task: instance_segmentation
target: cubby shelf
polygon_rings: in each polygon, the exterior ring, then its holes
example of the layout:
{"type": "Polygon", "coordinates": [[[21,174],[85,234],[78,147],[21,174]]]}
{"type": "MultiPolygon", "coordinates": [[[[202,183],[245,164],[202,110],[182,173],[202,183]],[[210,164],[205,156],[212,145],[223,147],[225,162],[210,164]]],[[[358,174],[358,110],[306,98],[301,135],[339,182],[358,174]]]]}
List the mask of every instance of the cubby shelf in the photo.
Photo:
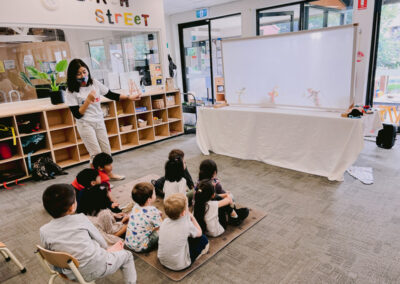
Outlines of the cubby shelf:
{"type": "MultiPolygon", "coordinates": [[[[55,162],[63,168],[89,161],[90,157],[77,129],[76,123],[67,105],[51,106],[50,101],[46,103],[34,101],[28,105],[24,102],[13,103],[0,111],[0,124],[14,127],[16,143],[13,149],[13,156],[9,159],[0,161],[0,184],[14,182],[16,180],[4,178],[7,172],[22,171],[18,181],[31,177],[28,171],[28,153],[23,152],[21,139],[26,139],[30,136],[37,134],[46,134],[43,147],[30,155],[33,161],[43,155],[47,155],[53,158],[55,162]],[[31,117],[35,115],[40,123],[39,131],[30,133],[21,133],[18,128],[18,121],[23,122],[26,117],[31,117]]],[[[183,134],[183,126],[181,102],[181,96],[179,91],[171,91],[148,94],[144,94],[140,101],[126,101],[116,102],[106,99],[101,103],[106,115],[104,119],[112,153],[131,149],[181,134],[183,134]],[[147,120],[147,126],[139,128],[138,119],[147,120]],[[132,125],[132,129],[121,131],[121,126],[132,125]],[[153,118],[163,119],[161,123],[155,124],[153,118]],[[163,103],[154,103],[155,109],[152,104],[154,100],[162,100],[163,103]],[[146,111],[140,112],[136,111],[141,107],[146,107],[146,111]],[[169,105],[172,101],[175,105],[169,105]]],[[[0,138],[0,142],[13,144],[13,136],[0,138]]]]}

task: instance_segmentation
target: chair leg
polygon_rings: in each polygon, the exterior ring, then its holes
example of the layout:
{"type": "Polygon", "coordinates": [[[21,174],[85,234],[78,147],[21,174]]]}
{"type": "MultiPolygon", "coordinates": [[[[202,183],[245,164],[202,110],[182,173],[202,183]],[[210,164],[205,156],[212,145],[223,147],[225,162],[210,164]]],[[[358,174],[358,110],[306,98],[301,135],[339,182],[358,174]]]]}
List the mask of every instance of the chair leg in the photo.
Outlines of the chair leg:
{"type": "Polygon", "coordinates": [[[95,284],[95,281],[87,282],[84,280],[81,274],[77,268],[72,261],[69,261],[68,264],[70,268],[74,274],[76,278],[80,284],[95,284]]]}
{"type": "Polygon", "coordinates": [[[11,259],[19,268],[21,273],[25,273],[26,272],[26,268],[22,265],[12,252],[7,248],[3,248],[2,251],[4,251],[11,259]]]}
{"type": "Polygon", "coordinates": [[[53,274],[50,278],[48,284],[53,284],[55,279],[58,275],[59,274],[53,274]]]}
{"type": "Polygon", "coordinates": [[[0,250],[1,253],[4,257],[6,262],[9,262],[11,259],[4,250],[4,248],[3,248],[1,249],[0,250]]]}

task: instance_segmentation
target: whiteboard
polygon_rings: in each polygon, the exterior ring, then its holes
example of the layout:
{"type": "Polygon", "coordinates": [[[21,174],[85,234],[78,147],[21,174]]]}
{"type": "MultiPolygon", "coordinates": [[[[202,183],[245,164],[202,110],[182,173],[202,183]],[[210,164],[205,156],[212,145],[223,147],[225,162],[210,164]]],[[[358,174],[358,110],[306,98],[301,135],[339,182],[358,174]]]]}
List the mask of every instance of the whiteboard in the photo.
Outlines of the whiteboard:
{"type": "Polygon", "coordinates": [[[313,107],[327,109],[347,109],[353,101],[354,95],[354,70],[356,50],[357,25],[346,25],[346,26],[268,36],[228,40],[222,42],[223,59],[226,95],[226,100],[231,104],[244,104],[264,106],[276,106],[283,105],[288,106],[313,107]]]}

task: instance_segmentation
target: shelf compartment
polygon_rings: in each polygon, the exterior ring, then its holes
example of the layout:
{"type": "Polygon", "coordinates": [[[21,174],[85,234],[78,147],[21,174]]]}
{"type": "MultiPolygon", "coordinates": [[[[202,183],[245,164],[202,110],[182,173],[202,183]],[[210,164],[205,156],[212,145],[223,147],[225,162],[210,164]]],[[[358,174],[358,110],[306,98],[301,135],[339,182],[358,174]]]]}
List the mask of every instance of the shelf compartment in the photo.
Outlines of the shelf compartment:
{"type": "Polygon", "coordinates": [[[109,137],[109,140],[112,153],[117,152],[121,150],[120,139],[119,141],[119,136],[112,136],[114,137],[109,137]]]}
{"type": "Polygon", "coordinates": [[[12,182],[18,179],[22,179],[27,177],[28,175],[25,169],[27,169],[25,167],[23,158],[20,158],[20,159],[0,164],[0,184],[11,182],[12,182]]]}
{"type": "Polygon", "coordinates": [[[116,117],[116,113],[113,100],[112,102],[107,102],[101,103],[102,110],[104,108],[108,110],[108,115],[103,117],[106,120],[111,119],[116,117]]]}
{"type": "Polygon", "coordinates": [[[67,128],[56,130],[54,130],[50,132],[52,144],[53,148],[56,149],[66,148],[74,145],[78,142],[77,141],[75,133],[73,126],[69,128],[67,128]]]}
{"type": "Polygon", "coordinates": [[[48,124],[50,130],[53,130],[65,128],[73,126],[73,118],[71,113],[69,109],[65,107],[65,109],[54,110],[50,111],[46,111],[47,120],[48,124]]]}
{"type": "Polygon", "coordinates": [[[139,145],[138,133],[135,131],[136,132],[125,133],[127,134],[122,134],[121,137],[122,150],[128,149],[139,145]]]}
{"type": "Polygon", "coordinates": [[[117,135],[118,133],[117,123],[116,119],[111,119],[113,120],[106,120],[105,123],[107,131],[108,136],[117,135]]]}
{"type": "Polygon", "coordinates": [[[163,94],[159,95],[155,95],[151,96],[152,108],[154,110],[165,109],[166,107],[165,95],[163,94]]]}
{"type": "MultiPolygon", "coordinates": [[[[2,117],[4,118],[0,118],[0,123],[3,127],[3,125],[7,127],[13,127],[15,136],[18,136],[18,132],[14,118],[15,117],[2,117]]],[[[13,138],[12,132],[7,133],[4,131],[0,131],[0,141],[9,140],[7,139],[13,138]]]]}
{"type": "MultiPolygon", "coordinates": [[[[162,123],[164,123],[168,122],[167,110],[165,109],[163,110],[157,110],[153,111],[153,118],[156,117],[160,118],[162,119],[162,123]]],[[[154,121],[153,122],[153,123],[155,126],[156,124],[154,124],[154,121]]]]}
{"type": "Polygon", "coordinates": [[[143,129],[139,130],[138,135],[139,133],[139,145],[141,145],[149,143],[155,141],[155,137],[153,128],[151,127],[152,128],[143,129]]]}
{"type": "Polygon", "coordinates": [[[66,148],[60,149],[54,151],[55,163],[56,163],[61,167],[63,168],[69,166],[79,163],[79,157],[78,150],[77,146],[74,146],[66,148]]]}
{"type": "Polygon", "coordinates": [[[174,92],[168,93],[166,95],[166,106],[169,107],[176,106],[180,106],[181,104],[181,96],[179,90],[178,92],[174,92]]]}
{"type": "Polygon", "coordinates": [[[90,160],[90,155],[87,150],[84,144],[80,144],[79,146],[78,144],[78,149],[80,160],[81,161],[86,161],[90,160]]]}
{"type": "Polygon", "coordinates": [[[182,121],[174,121],[176,122],[169,123],[170,135],[172,136],[177,135],[183,133],[183,128],[182,121]]]}
{"type": "MultiPolygon", "coordinates": [[[[147,97],[142,97],[139,101],[135,101],[135,108],[146,107],[146,111],[150,111],[152,110],[151,99],[149,96],[145,96],[147,97]]],[[[139,111],[135,110],[136,114],[140,113],[142,111],[139,111]]]]}
{"type": "Polygon", "coordinates": [[[176,107],[169,108],[168,111],[168,118],[171,119],[182,119],[182,110],[180,106],[176,106],[176,107]]]}
{"type": "Polygon", "coordinates": [[[50,145],[49,138],[47,133],[40,133],[38,134],[34,134],[37,135],[44,136],[44,139],[40,140],[37,145],[31,144],[30,145],[32,146],[27,145],[26,143],[32,139],[34,139],[34,135],[26,136],[20,138],[22,147],[23,153],[26,157],[33,150],[35,151],[31,154],[33,155],[37,155],[38,153],[42,153],[51,150],[50,145]],[[22,146],[25,145],[25,148],[22,146]],[[33,147],[34,149],[31,148],[33,147]]]}
{"type": "Polygon", "coordinates": [[[170,136],[169,133],[169,128],[167,124],[162,124],[164,125],[159,125],[154,127],[155,136],[155,140],[158,140],[166,138],[170,136]]]}
{"type": "Polygon", "coordinates": [[[131,116],[121,117],[118,120],[119,130],[121,134],[133,131],[137,129],[136,119],[134,115],[129,115],[131,116]],[[128,125],[132,125],[132,129],[124,131],[121,130],[121,126],[126,126],[128,125]]]}
{"type": "Polygon", "coordinates": [[[148,113],[136,114],[137,122],[138,129],[142,129],[147,128],[153,126],[153,117],[151,112],[146,112],[148,113]],[[147,125],[144,127],[139,127],[139,119],[141,119],[147,121],[147,125]]]}
{"type": "Polygon", "coordinates": [[[41,132],[45,132],[46,130],[46,125],[43,112],[37,112],[39,113],[35,113],[29,114],[16,116],[16,120],[18,127],[18,132],[20,136],[25,136],[35,134],[41,132]],[[34,130],[36,131],[31,131],[34,130]]]}
{"type": "Polygon", "coordinates": [[[78,131],[77,127],[75,125],[75,131],[77,140],[77,144],[82,144],[83,142],[78,131]]]}
{"type": "Polygon", "coordinates": [[[130,100],[124,100],[120,101],[117,101],[116,104],[117,110],[117,114],[118,116],[122,116],[131,115],[135,113],[134,107],[134,103],[130,100]]]}
{"type": "Polygon", "coordinates": [[[22,148],[20,142],[18,138],[16,141],[16,145],[13,145],[13,139],[11,138],[7,138],[9,139],[1,142],[0,143],[0,144],[4,144],[4,147],[9,147],[11,151],[11,157],[6,159],[1,159],[0,157],[0,164],[4,164],[23,158],[23,156],[21,148],[22,148]]]}

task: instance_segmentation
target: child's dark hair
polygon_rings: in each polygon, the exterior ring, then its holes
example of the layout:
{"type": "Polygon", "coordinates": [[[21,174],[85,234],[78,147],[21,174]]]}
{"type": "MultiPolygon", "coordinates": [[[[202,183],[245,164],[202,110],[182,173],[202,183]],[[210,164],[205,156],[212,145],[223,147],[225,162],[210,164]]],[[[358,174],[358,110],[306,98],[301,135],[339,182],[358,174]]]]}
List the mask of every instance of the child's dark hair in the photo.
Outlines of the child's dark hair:
{"type": "Polygon", "coordinates": [[[194,216],[198,222],[203,232],[207,232],[207,228],[206,223],[204,219],[206,213],[208,209],[208,205],[207,202],[210,201],[215,193],[215,189],[213,185],[210,180],[202,180],[198,185],[198,190],[197,190],[195,195],[194,212],[194,216]]]}
{"type": "Polygon", "coordinates": [[[71,184],[55,184],[46,188],[44,192],[42,197],[43,205],[47,212],[54,218],[58,218],[62,217],[66,214],[68,210],[76,201],[75,196],[75,191],[71,184]]]}
{"type": "Polygon", "coordinates": [[[168,158],[169,160],[173,160],[178,158],[183,159],[184,157],[184,152],[182,150],[176,149],[174,149],[170,151],[168,158]]]}
{"type": "Polygon", "coordinates": [[[177,158],[172,160],[168,160],[165,165],[165,179],[170,182],[179,182],[184,176],[185,175],[184,166],[183,162],[181,158],[177,158]]]}
{"type": "Polygon", "coordinates": [[[92,80],[90,71],[87,65],[80,59],[73,59],[69,64],[67,72],[67,87],[70,92],[79,92],[81,86],[76,77],[79,70],[82,67],[86,68],[88,72],[88,81],[86,85],[87,86],[89,86],[93,84],[93,80],[92,80]]]}
{"type": "Polygon", "coordinates": [[[91,182],[96,181],[97,177],[99,176],[99,172],[97,170],[93,169],[85,169],[78,173],[77,178],[77,182],[84,187],[87,188],[92,187],[91,182]]]}
{"type": "Polygon", "coordinates": [[[145,205],[148,199],[152,197],[154,189],[154,186],[150,183],[145,182],[141,182],[141,183],[136,184],[132,190],[131,195],[133,200],[141,206],[145,205]]]}
{"type": "Polygon", "coordinates": [[[201,162],[199,172],[199,180],[205,180],[205,179],[209,180],[215,175],[213,174],[218,172],[218,171],[216,163],[213,160],[209,159],[208,159],[201,162]]]}
{"type": "Polygon", "coordinates": [[[113,159],[109,154],[105,153],[100,153],[96,155],[93,160],[93,165],[94,169],[104,168],[105,166],[113,163],[113,159]]]}

